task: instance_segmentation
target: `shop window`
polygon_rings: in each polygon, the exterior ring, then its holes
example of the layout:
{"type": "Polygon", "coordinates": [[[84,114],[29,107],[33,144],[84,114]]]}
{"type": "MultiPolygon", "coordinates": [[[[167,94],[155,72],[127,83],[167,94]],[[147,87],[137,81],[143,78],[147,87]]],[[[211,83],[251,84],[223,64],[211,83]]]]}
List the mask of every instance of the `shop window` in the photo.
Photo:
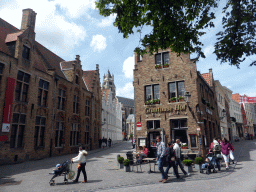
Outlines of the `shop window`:
{"type": "Polygon", "coordinates": [[[151,121],[147,121],[147,129],[155,129],[160,128],[160,120],[149,120],[151,121]]]}
{"type": "Polygon", "coordinates": [[[44,137],[45,129],[46,119],[45,117],[37,116],[36,117],[35,129],[34,142],[34,146],[37,147],[43,147],[44,145],[44,137]]]}
{"type": "Polygon", "coordinates": [[[174,119],[170,121],[171,128],[172,130],[172,137],[173,141],[176,141],[176,139],[180,139],[181,142],[184,143],[188,144],[187,127],[187,119],[174,119]]]}
{"type": "Polygon", "coordinates": [[[66,95],[66,91],[62,89],[59,89],[58,98],[58,109],[61,110],[65,110],[66,95]]]}
{"type": "Polygon", "coordinates": [[[171,120],[171,128],[174,129],[187,128],[187,119],[175,119],[171,120]]]}
{"type": "Polygon", "coordinates": [[[18,71],[16,84],[15,95],[15,100],[18,101],[27,102],[27,100],[29,85],[30,75],[21,71],[18,71]]]}
{"type": "Polygon", "coordinates": [[[39,83],[38,94],[38,106],[41,106],[46,107],[47,105],[48,92],[49,86],[49,82],[45,81],[41,79],[40,79],[39,83]]]}
{"type": "Polygon", "coordinates": [[[156,85],[151,85],[145,86],[145,101],[160,99],[160,93],[159,86],[158,84],[156,85]]]}
{"type": "Polygon", "coordinates": [[[179,81],[175,82],[170,82],[168,86],[169,92],[169,99],[174,98],[172,97],[176,97],[176,101],[178,101],[178,99],[180,96],[184,97],[185,95],[185,90],[184,81],[179,81]]]}
{"type": "Polygon", "coordinates": [[[13,121],[11,131],[10,148],[19,148],[23,147],[23,141],[25,126],[26,114],[18,113],[13,113],[13,121]]]}
{"type": "Polygon", "coordinates": [[[196,136],[197,135],[190,135],[190,138],[191,148],[196,148],[197,147],[196,136]]]}

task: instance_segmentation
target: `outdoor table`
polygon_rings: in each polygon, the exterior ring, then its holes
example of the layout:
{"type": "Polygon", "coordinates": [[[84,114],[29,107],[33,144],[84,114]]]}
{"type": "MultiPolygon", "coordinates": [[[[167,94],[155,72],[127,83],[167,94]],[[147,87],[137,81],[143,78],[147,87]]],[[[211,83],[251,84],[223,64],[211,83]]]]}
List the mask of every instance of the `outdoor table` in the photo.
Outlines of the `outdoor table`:
{"type": "MultiPolygon", "coordinates": [[[[156,162],[156,158],[145,158],[142,160],[146,160],[149,164],[149,169],[148,173],[152,173],[153,171],[151,169],[151,162],[157,163],[156,162]]],[[[155,171],[155,166],[154,168],[154,173],[155,171]]]]}

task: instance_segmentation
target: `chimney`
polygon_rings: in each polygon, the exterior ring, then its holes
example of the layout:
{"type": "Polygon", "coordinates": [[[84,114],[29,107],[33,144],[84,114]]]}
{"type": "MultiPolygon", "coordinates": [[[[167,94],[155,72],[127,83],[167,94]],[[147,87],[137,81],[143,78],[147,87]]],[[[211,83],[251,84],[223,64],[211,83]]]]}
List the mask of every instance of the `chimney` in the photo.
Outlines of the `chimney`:
{"type": "Polygon", "coordinates": [[[99,64],[96,64],[96,71],[99,71],[99,64]]]}
{"type": "Polygon", "coordinates": [[[212,68],[210,68],[209,71],[210,83],[210,87],[214,86],[213,85],[213,80],[214,82],[213,77],[212,68]]]}
{"type": "Polygon", "coordinates": [[[34,31],[35,30],[35,26],[36,14],[32,9],[25,9],[23,10],[22,21],[21,26],[21,30],[26,30],[24,29],[30,28],[34,31]]]}

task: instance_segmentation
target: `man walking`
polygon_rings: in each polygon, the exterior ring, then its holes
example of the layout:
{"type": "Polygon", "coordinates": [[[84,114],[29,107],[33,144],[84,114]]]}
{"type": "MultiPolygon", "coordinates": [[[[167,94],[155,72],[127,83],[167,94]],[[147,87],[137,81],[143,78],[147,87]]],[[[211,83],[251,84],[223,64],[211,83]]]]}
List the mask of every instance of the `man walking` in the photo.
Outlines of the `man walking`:
{"type": "Polygon", "coordinates": [[[168,177],[168,172],[171,167],[173,167],[173,169],[177,178],[181,178],[180,177],[178,173],[177,167],[175,163],[176,158],[175,156],[175,152],[173,148],[173,143],[169,142],[168,145],[167,149],[166,150],[166,154],[167,158],[166,158],[168,162],[168,165],[165,171],[166,176],[168,177]]]}
{"type": "Polygon", "coordinates": [[[88,154],[86,150],[85,152],[85,148],[84,146],[82,147],[83,146],[79,147],[79,152],[78,156],[75,157],[71,159],[71,162],[74,163],[78,163],[77,168],[78,169],[77,172],[77,176],[75,180],[72,181],[75,183],[77,183],[81,172],[82,171],[84,176],[84,180],[81,182],[86,183],[87,181],[87,177],[85,169],[86,163],[86,155],[88,154]]]}
{"type": "MultiPolygon", "coordinates": [[[[181,140],[177,139],[175,144],[174,145],[173,149],[175,150],[176,158],[176,162],[175,162],[178,170],[178,165],[182,171],[183,172],[185,176],[189,176],[190,174],[185,171],[180,158],[181,152],[180,145],[179,147],[180,141],[181,140]]],[[[173,174],[175,174],[174,172],[173,174]]]]}
{"type": "Polygon", "coordinates": [[[112,140],[109,138],[108,141],[108,146],[111,147],[112,140]]]}
{"type": "Polygon", "coordinates": [[[162,179],[158,182],[163,182],[163,183],[167,182],[167,180],[168,178],[163,169],[164,160],[166,159],[163,159],[167,157],[165,157],[166,153],[166,149],[165,144],[162,140],[160,136],[157,136],[156,140],[157,142],[157,156],[158,164],[158,168],[162,175],[162,179]]]}

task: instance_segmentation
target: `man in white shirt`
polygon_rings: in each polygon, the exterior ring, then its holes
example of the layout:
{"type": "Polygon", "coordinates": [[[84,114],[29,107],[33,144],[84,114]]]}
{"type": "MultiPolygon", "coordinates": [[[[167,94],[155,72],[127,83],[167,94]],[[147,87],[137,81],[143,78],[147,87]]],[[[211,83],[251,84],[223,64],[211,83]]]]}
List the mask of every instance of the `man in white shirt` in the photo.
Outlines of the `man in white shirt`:
{"type": "MultiPolygon", "coordinates": [[[[190,174],[185,171],[180,158],[181,156],[181,150],[179,144],[180,144],[180,140],[178,139],[176,139],[176,143],[175,143],[173,148],[175,151],[176,158],[176,162],[175,162],[178,170],[178,165],[182,171],[183,172],[185,176],[189,176],[190,174]]],[[[173,174],[175,174],[174,172],[173,170],[173,174]]]]}

